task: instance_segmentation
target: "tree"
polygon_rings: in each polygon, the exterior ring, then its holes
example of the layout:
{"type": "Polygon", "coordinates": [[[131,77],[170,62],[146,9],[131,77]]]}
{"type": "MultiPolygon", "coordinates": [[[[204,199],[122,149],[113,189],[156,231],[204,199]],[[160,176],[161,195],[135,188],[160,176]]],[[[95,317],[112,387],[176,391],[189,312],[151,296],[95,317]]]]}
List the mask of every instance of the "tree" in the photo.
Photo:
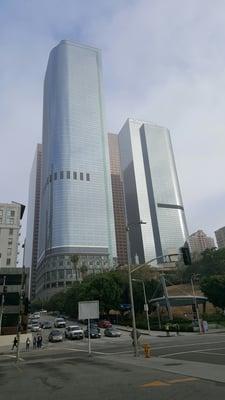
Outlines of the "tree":
{"type": "Polygon", "coordinates": [[[76,275],[76,282],[78,279],[78,270],[79,256],[77,254],[73,254],[71,257],[71,262],[76,275]]]}
{"type": "Polygon", "coordinates": [[[114,278],[113,274],[107,273],[101,273],[94,275],[90,276],[84,280],[81,284],[80,289],[80,300],[99,300],[100,306],[100,312],[108,314],[111,309],[118,309],[120,303],[121,295],[121,289],[119,285],[117,280],[114,278]]]}
{"type": "Polygon", "coordinates": [[[47,309],[50,311],[55,311],[64,312],[65,304],[65,293],[64,291],[60,291],[52,296],[49,300],[47,304],[47,309]]]}
{"type": "Polygon", "coordinates": [[[209,300],[214,306],[219,307],[223,309],[225,309],[225,274],[221,275],[211,276],[203,279],[200,284],[201,289],[206,296],[207,296],[209,300]]]}

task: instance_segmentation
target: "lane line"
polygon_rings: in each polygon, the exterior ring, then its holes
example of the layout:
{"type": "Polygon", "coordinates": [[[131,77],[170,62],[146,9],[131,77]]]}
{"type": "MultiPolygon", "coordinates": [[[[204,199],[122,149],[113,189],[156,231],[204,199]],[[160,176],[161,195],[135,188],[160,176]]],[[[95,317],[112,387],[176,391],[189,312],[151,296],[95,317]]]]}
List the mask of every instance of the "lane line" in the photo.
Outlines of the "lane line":
{"type": "Polygon", "coordinates": [[[211,344],[209,345],[220,343],[224,343],[225,345],[225,340],[221,341],[215,342],[214,341],[202,343],[198,342],[196,343],[175,345],[162,346],[156,347],[152,346],[152,349],[157,349],[157,350],[161,349],[165,349],[177,347],[186,347],[195,346],[202,345],[200,346],[211,344]]]}
{"type": "MultiPolygon", "coordinates": [[[[204,353],[208,351],[215,350],[225,349],[225,347],[221,347],[223,348],[204,349],[200,350],[202,349],[191,350],[182,352],[171,353],[167,353],[157,356],[161,358],[166,357],[167,357],[175,355],[183,354],[194,353],[204,353]]],[[[214,353],[210,353],[208,354],[214,355],[214,353]]],[[[224,354],[223,355],[224,357],[224,354]]]]}
{"type": "Polygon", "coordinates": [[[169,380],[165,381],[171,384],[181,383],[183,382],[196,381],[200,379],[192,377],[191,377],[188,377],[184,378],[179,378],[171,380],[169,380]]]}

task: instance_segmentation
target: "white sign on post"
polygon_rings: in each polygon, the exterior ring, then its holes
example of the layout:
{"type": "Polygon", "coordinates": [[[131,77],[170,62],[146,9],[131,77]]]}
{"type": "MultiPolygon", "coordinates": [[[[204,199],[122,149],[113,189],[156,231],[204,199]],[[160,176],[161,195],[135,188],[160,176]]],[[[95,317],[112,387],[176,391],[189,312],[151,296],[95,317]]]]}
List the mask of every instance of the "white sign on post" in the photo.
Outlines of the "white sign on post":
{"type": "Polygon", "coordinates": [[[96,301],[83,301],[78,303],[78,310],[79,320],[90,319],[99,319],[99,302],[98,300],[96,301]]]}
{"type": "Polygon", "coordinates": [[[88,321],[88,349],[89,357],[91,354],[91,349],[90,330],[90,319],[99,319],[99,302],[98,300],[96,301],[83,301],[78,303],[78,316],[79,320],[83,320],[87,319],[88,321]]]}

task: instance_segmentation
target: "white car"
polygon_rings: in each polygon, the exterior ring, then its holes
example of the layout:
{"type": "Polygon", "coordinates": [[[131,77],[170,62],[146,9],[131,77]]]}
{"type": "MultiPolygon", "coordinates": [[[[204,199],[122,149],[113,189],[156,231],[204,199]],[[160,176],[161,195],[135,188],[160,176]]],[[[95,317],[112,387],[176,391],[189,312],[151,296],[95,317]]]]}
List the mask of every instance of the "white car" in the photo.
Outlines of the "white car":
{"type": "Polygon", "coordinates": [[[31,332],[37,332],[41,331],[41,326],[40,328],[39,324],[32,324],[31,328],[31,332]]]}
{"type": "Polygon", "coordinates": [[[34,313],[32,317],[34,319],[40,319],[40,313],[34,313]]]}
{"type": "Polygon", "coordinates": [[[83,339],[84,337],[84,333],[82,329],[77,325],[70,325],[72,326],[68,326],[65,331],[65,338],[72,339],[83,339]]]}
{"type": "Polygon", "coordinates": [[[57,328],[65,328],[66,326],[65,320],[62,318],[56,318],[54,322],[54,326],[57,328]]]}

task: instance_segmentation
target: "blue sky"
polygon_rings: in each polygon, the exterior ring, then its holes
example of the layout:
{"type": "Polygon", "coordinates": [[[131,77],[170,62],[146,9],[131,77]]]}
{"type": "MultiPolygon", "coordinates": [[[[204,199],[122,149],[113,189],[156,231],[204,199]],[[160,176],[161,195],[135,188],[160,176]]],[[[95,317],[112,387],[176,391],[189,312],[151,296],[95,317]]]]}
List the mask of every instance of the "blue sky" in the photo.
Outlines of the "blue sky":
{"type": "Polygon", "coordinates": [[[36,144],[41,141],[42,127],[42,100],[44,75],[50,50],[62,39],[68,39],[96,46],[102,49],[104,76],[104,89],[108,130],[117,133],[128,116],[151,121],[166,126],[170,129],[187,218],[190,233],[200,228],[212,235],[214,230],[225,225],[225,82],[225,2],[221,0],[197,0],[123,0],[82,0],[0,0],[0,122],[1,155],[0,160],[0,201],[5,202],[13,200],[27,204],[29,176],[36,144]]]}

